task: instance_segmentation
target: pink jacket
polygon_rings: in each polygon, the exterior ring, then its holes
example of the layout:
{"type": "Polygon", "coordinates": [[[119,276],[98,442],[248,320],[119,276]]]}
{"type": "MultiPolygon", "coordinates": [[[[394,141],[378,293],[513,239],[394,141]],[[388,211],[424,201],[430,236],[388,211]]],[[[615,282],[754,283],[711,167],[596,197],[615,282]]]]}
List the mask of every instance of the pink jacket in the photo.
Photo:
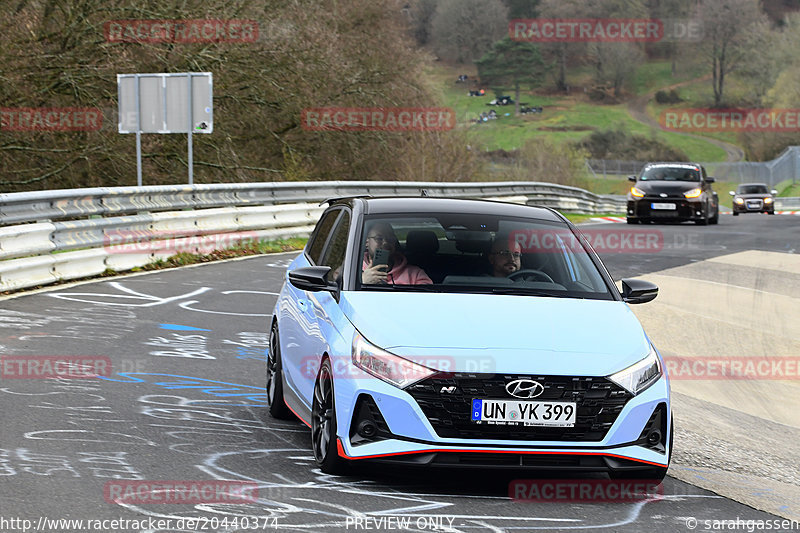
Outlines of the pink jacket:
{"type": "MultiPolygon", "coordinates": [[[[395,262],[392,269],[388,273],[387,283],[392,284],[412,285],[421,284],[432,284],[432,281],[426,273],[419,267],[413,265],[409,265],[405,256],[399,253],[394,256],[395,262]]],[[[362,265],[362,270],[369,268],[368,257],[365,253],[365,258],[362,265]]]]}

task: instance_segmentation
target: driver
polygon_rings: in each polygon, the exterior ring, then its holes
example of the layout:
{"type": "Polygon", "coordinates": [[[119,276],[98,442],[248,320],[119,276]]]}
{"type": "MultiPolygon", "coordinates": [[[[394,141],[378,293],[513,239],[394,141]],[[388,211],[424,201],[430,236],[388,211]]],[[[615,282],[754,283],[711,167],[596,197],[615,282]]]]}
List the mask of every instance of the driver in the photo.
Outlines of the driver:
{"type": "Polygon", "coordinates": [[[491,275],[495,277],[507,277],[521,269],[521,247],[519,242],[498,236],[494,242],[488,257],[491,268],[491,275]]]}

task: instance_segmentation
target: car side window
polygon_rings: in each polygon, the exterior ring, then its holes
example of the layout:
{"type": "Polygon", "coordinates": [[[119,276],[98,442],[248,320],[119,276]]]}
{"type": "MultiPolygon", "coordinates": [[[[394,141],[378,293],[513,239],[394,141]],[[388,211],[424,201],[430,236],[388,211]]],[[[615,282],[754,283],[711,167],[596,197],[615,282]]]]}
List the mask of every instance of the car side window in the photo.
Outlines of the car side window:
{"type": "Polygon", "coordinates": [[[324,251],[322,260],[319,264],[322,266],[329,266],[335,271],[341,267],[344,261],[347,245],[350,222],[350,216],[347,211],[343,211],[339,220],[324,251]]]}
{"type": "Polygon", "coordinates": [[[339,208],[325,213],[318,223],[312,235],[311,240],[307,249],[307,254],[311,262],[316,265],[320,264],[323,250],[333,227],[341,211],[339,208]]]}

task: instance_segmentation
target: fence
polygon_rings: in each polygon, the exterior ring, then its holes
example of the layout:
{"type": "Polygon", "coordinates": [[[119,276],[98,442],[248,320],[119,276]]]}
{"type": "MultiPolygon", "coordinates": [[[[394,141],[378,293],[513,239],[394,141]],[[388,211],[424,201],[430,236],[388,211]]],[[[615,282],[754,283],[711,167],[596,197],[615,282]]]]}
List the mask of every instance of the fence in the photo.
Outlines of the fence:
{"type": "Polygon", "coordinates": [[[107,270],[125,271],[174,254],[176,250],[196,252],[209,241],[197,237],[215,237],[222,248],[232,246],[244,239],[273,239],[309,235],[323,208],[317,202],[333,197],[369,194],[375,196],[428,196],[493,199],[540,205],[582,213],[625,212],[625,198],[621,196],[600,196],[581,189],[545,183],[523,182],[457,183],[397,182],[297,182],[293,183],[259,183],[78,189],[0,194],[0,292],[101,274],[107,270]],[[138,248],[130,245],[148,243],[138,248]]]}
{"type": "MultiPolygon", "coordinates": [[[[774,187],[779,183],[786,181],[796,183],[800,176],[800,146],[790,146],[775,159],[767,162],[720,162],[698,163],[705,167],[709,175],[714,177],[719,181],[723,181],[739,183],[754,182],[767,183],[770,187],[774,187]]],[[[638,175],[647,162],[640,161],[608,160],[588,159],[587,168],[595,177],[612,178],[623,178],[629,175],[638,175]]]]}

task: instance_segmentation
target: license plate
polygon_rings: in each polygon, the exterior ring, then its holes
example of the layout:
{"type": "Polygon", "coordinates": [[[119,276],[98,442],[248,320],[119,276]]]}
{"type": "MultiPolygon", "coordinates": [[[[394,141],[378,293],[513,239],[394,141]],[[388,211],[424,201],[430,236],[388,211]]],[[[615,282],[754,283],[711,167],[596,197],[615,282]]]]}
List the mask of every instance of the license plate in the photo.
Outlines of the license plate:
{"type": "Polygon", "coordinates": [[[472,420],[477,423],[482,423],[506,425],[543,426],[556,427],[574,427],[576,416],[576,403],[569,402],[528,401],[506,400],[472,399],[472,420]]]}
{"type": "Polygon", "coordinates": [[[677,207],[675,203],[651,203],[651,208],[655,210],[675,210],[677,207]]]}

